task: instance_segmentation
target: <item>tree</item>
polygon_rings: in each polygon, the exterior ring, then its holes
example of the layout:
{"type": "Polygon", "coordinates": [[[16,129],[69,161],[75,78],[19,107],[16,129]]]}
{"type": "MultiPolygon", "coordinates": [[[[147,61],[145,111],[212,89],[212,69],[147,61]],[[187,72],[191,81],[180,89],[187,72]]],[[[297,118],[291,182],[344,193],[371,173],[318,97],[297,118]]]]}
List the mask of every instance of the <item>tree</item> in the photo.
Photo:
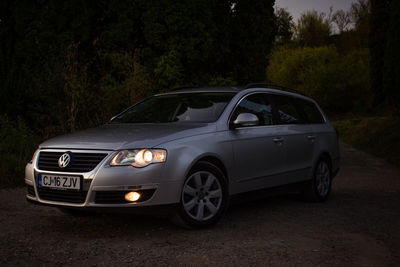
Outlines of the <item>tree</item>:
{"type": "MultiPolygon", "coordinates": [[[[389,21],[390,14],[389,10],[390,6],[390,0],[371,0],[370,28],[369,38],[367,39],[369,48],[371,55],[371,60],[370,64],[371,68],[371,86],[373,91],[375,103],[373,104],[378,105],[384,102],[387,99],[383,93],[383,73],[385,61],[385,55],[387,36],[387,32],[389,21]]],[[[358,24],[365,25],[360,23],[358,24]]]]}
{"type": "Polygon", "coordinates": [[[281,47],[274,50],[271,56],[270,64],[267,69],[268,81],[285,86],[297,89],[309,96],[316,99],[321,106],[329,112],[336,114],[362,108],[368,103],[369,87],[369,81],[368,52],[364,51],[357,51],[344,55],[340,55],[334,46],[324,46],[320,47],[301,47],[297,48],[281,47]]]}
{"type": "Polygon", "coordinates": [[[243,0],[205,0],[201,1],[185,0],[165,0],[49,1],[4,0],[0,2],[0,103],[3,112],[12,120],[20,116],[36,134],[47,137],[67,131],[96,125],[106,122],[110,117],[143,96],[180,85],[191,85],[198,86],[222,82],[226,84],[265,80],[264,70],[268,63],[267,58],[273,44],[275,33],[273,9],[274,0],[257,1],[243,0]],[[73,54],[70,44],[80,44],[73,54]]]}
{"type": "Polygon", "coordinates": [[[182,66],[180,62],[179,55],[175,50],[171,50],[166,54],[161,57],[154,71],[155,73],[157,84],[160,91],[165,91],[169,89],[178,87],[182,85],[183,71],[182,66]]]}
{"type": "Polygon", "coordinates": [[[357,0],[357,2],[352,3],[350,10],[350,16],[352,20],[355,24],[356,28],[366,27],[368,24],[370,11],[371,9],[371,4],[369,0],[357,0]]]}
{"type": "Polygon", "coordinates": [[[233,59],[233,78],[237,83],[242,84],[254,81],[261,81],[265,80],[265,69],[268,64],[268,55],[272,47],[276,31],[274,20],[274,12],[273,5],[275,1],[273,0],[256,1],[250,0],[238,0],[229,2],[234,3],[231,13],[232,17],[230,27],[230,34],[231,52],[229,56],[233,59]]]}
{"type": "Polygon", "coordinates": [[[79,101],[82,92],[86,86],[86,71],[87,67],[83,64],[79,64],[78,57],[78,53],[79,43],[72,42],[68,48],[68,53],[64,64],[63,71],[63,77],[65,81],[64,86],[64,94],[68,97],[67,106],[67,114],[69,129],[73,133],[76,129],[76,120],[78,109],[80,105],[79,101]]]}
{"type": "MultiPolygon", "coordinates": [[[[370,28],[370,22],[371,6],[369,0],[357,0],[357,2],[352,3],[350,10],[350,17],[355,26],[355,30],[356,38],[358,39],[360,48],[368,48],[368,40],[370,28]]],[[[388,0],[382,0],[383,3],[388,0]]]]}
{"type": "Polygon", "coordinates": [[[326,17],[325,13],[319,13],[314,10],[312,11],[308,11],[302,14],[298,20],[297,24],[295,28],[295,33],[296,39],[300,45],[306,46],[315,47],[327,44],[331,33],[330,21],[326,17]]]}
{"type": "Polygon", "coordinates": [[[400,2],[392,0],[389,5],[390,15],[388,21],[387,41],[385,48],[385,53],[383,69],[383,93],[386,99],[386,103],[388,103],[398,114],[400,111],[400,68],[399,64],[400,60],[400,37],[399,33],[400,23],[400,2]]]}
{"type": "Polygon", "coordinates": [[[282,44],[290,42],[293,36],[294,28],[293,18],[292,16],[286,9],[277,7],[275,10],[276,24],[277,30],[276,37],[275,39],[278,44],[282,44]]]}
{"type": "Polygon", "coordinates": [[[351,20],[349,12],[346,12],[340,9],[341,10],[338,10],[333,14],[332,19],[333,23],[335,23],[337,28],[338,28],[340,34],[347,29],[351,22],[351,20]]]}

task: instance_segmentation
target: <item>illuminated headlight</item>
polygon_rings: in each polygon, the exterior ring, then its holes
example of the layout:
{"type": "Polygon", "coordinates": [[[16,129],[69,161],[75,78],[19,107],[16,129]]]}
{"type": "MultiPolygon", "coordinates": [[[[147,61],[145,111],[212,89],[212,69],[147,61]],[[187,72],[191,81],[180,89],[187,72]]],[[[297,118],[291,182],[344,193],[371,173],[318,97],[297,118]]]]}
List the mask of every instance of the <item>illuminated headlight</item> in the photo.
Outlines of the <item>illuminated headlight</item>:
{"type": "Polygon", "coordinates": [[[131,165],[135,167],[144,167],[150,165],[148,164],[165,162],[166,158],[166,151],[162,149],[142,149],[138,150],[123,150],[117,153],[112,159],[110,163],[111,166],[126,166],[131,165]]]}

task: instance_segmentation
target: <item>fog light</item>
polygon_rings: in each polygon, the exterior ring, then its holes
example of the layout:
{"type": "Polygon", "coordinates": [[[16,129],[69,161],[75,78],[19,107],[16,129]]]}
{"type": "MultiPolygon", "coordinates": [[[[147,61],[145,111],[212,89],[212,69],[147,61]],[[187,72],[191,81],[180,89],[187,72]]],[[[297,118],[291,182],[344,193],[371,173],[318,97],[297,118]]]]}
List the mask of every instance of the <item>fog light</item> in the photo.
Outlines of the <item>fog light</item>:
{"type": "Polygon", "coordinates": [[[141,195],[137,192],[130,192],[126,194],[125,195],[125,200],[131,202],[137,201],[140,197],[141,195]]]}

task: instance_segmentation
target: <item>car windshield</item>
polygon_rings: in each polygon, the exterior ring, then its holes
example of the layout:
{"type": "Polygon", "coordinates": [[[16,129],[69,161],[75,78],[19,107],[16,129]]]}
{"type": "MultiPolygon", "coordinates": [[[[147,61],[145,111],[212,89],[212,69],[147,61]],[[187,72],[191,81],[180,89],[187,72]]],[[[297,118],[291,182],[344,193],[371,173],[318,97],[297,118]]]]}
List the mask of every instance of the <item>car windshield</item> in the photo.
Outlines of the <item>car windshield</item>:
{"type": "Polygon", "coordinates": [[[158,123],[181,122],[213,122],[217,120],[229,102],[236,93],[234,92],[204,92],[200,93],[183,93],[160,95],[151,97],[133,106],[113,119],[111,123],[158,123]]]}

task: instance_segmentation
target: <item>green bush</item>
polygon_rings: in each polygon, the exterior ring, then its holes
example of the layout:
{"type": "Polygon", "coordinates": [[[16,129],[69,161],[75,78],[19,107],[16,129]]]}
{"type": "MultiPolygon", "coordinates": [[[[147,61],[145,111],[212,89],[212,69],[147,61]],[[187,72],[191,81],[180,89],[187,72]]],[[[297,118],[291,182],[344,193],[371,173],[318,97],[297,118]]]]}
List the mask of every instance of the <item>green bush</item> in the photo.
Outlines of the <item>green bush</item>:
{"type": "Polygon", "coordinates": [[[369,57],[367,51],[354,51],[346,55],[340,55],[334,46],[324,46],[315,48],[307,47],[294,48],[284,47],[279,47],[271,54],[269,67],[267,69],[267,77],[270,82],[296,89],[315,99],[328,111],[335,113],[342,113],[362,109],[369,100],[366,96],[369,90],[369,57]]]}
{"type": "Polygon", "coordinates": [[[356,148],[376,156],[382,158],[395,165],[400,167],[400,137],[398,133],[400,132],[400,118],[395,116],[377,116],[373,117],[358,117],[350,119],[334,121],[333,124],[338,131],[340,140],[351,145],[356,148]]]}
{"type": "Polygon", "coordinates": [[[16,121],[10,121],[7,115],[4,114],[0,116],[0,170],[1,176],[0,183],[0,187],[22,185],[24,184],[24,172],[26,163],[30,160],[38,144],[38,139],[20,118],[16,121]]]}

